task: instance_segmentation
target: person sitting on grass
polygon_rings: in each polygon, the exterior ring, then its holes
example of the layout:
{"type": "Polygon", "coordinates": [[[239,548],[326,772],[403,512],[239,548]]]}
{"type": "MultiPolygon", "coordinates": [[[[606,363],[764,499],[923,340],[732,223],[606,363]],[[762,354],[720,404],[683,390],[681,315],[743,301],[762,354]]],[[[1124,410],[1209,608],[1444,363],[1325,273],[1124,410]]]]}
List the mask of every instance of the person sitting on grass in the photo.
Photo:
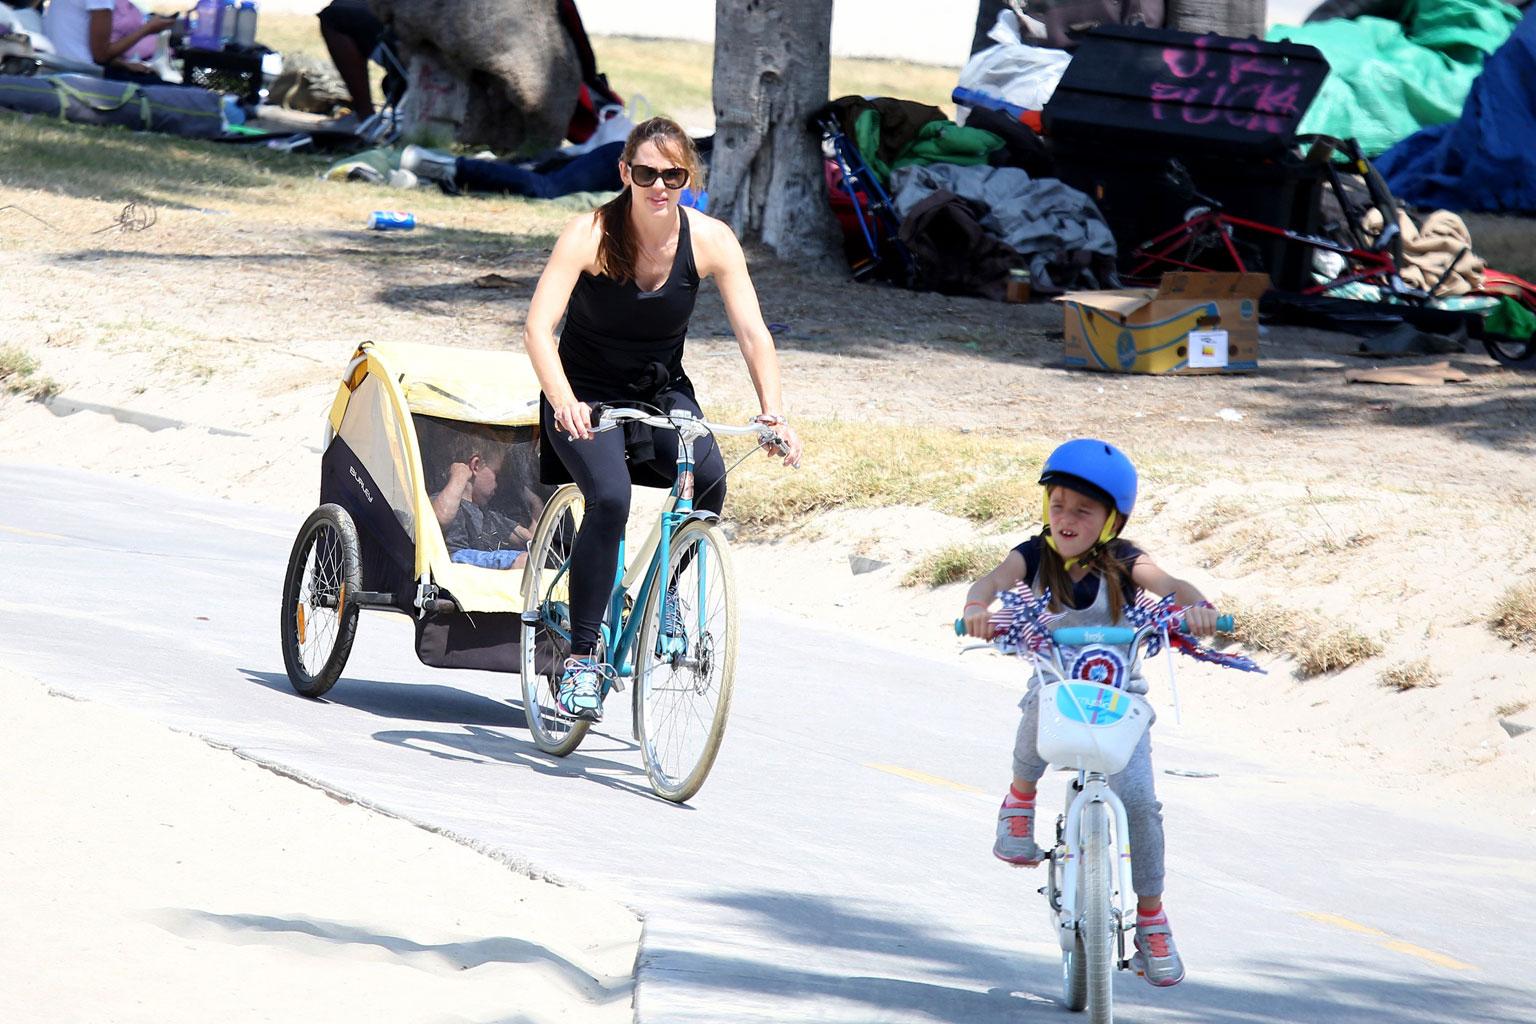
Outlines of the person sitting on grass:
{"type": "Polygon", "coordinates": [[[500,446],[470,436],[468,445],[449,466],[445,486],[432,497],[432,505],[452,561],[499,569],[520,568],[526,560],[527,545],[532,538],[531,531],[508,515],[487,507],[496,493],[505,455],[500,446]]]}
{"type": "Polygon", "coordinates": [[[78,63],[100,65],[107,79],[163,85],[162,79],[146,64],[134,58],[144,41],[173,26],[175,18],[154,15],[144,18],[140,12],[137,27],[129,28],[122,24],[131,19],[134,12],[123,10],[118,13],[119,33],[114,33],[114,11],[124,6],[125,0],[50,0],[43,16],[44,30],[60,58],[78,63]]]}

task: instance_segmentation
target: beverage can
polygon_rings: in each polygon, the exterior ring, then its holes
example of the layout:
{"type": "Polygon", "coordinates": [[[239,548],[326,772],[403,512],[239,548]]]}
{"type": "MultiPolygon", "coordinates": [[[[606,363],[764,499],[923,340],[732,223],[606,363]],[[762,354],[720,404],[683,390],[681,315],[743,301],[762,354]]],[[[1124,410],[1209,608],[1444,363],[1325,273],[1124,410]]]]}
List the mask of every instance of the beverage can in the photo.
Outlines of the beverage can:
{"type": "Polygon", "coordinates": [[[413,213],[398,211],[373,211],[370,215],[367,225],[369,229],[382,231],[391,230],[412,230],[416,225],[413,213]]]}

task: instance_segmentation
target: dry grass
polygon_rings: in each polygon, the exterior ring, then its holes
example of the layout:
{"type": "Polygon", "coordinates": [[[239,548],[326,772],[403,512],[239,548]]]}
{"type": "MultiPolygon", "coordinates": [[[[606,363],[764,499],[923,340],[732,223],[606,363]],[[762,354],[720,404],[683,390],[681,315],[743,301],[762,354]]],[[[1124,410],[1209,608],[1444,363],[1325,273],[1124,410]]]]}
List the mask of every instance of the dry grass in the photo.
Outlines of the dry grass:
{"type": "Polygon", "coordinates": [[[1227,526],[1251,514],[1252,507],[1230,499],[1222,499],[1199,511],[1196,519],[1187,526],[1185,534],[1188,541],[1192,543],[1202,541],[1214,535],[1227,526]]]}
{"type": "Polygon", "coordinates": [[[1536,647],[1536,580],[1528,580],[1509,587],[1496,604],[1489,622],[1490,628],[1497,636],[1512,643],[1536,647]]]}
{"type": "Polygon", "coordinates": [[[1506,718],[1521,714],[1532,706],[1532,702],[1528,700],[1518,700],[1505,703],[1496,707],[1495,712],[1497,716],[1506,718]]]}
{"type": "Polygon", "coordinates": [[[1231,609],[1236,621],[1232,637],[1242,645],[1290,657],[1295,661],[1297,678],[1306,678],[1339,671],[1380,654],[1384,648],[1381,641],[1348,625],[1332,625],[1315,615],[1297,610],[1235,603],[1231,609]]]}
{"type": "Polygon", "coordinates": [[[1008,551],[1007,547],[1000,544],[975,543],[953,545],[929,553],[903,577],[902,585],[907,587],[926,586],[933,588],[980,577],[997,566],[1008,551]]]}
{"type": "MultiPolygon", "coordinates": [[[[786,473],[767,459],[748,459],[731,475],[731,516],[746,535],[801,523],[821,512],[839,508],[865,508],[903,505],[930,507],[983,524],[1019,523],[1034,515],[1037,489],[1018,472],[1019,465],[1038,465],[1046,450],[1003,437],[947,430],[925,425],[911,426],[829,421],[802,421],[797,426],[812,455],[798,472],[786,473]]],[[[735,461],[732,452],[744,450],[739,443],[725,445],[728,463],[735,461]]],[[[731,422],[745,417],[730,413],[711,413],[731,422]]]]}
{"type": "Polygon", "coordinates": [[[35,399],[46,399],[57,393],[61,388],[53,379],[37,374],[41,364],[25,350],[9,345],[0,346],[0,386],[6,393],[23,395],[35,399]]]}
{"type": "Polygon", "coordinates": [[[1441,679],[1431,665],[1428,657],[1421,657],[1390,666],[1378,674],[1378,679],[1381,685],[1401,692],[1421,688],[1430,688],[1440,685],[1441,679]]]}

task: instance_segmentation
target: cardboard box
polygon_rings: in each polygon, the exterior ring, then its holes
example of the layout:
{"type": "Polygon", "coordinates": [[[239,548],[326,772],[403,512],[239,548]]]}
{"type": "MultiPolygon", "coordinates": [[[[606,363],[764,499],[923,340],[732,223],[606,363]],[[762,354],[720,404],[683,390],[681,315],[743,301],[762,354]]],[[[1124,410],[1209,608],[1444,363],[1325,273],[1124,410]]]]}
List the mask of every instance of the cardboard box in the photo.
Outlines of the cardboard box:
{"type": "Polygon", "coordinates": [[[1271,286],[1267,274],[1177,272],[1165,274],[1159,288],[1067,293],[1053,300],[1063,305],[1066,365],[1107,372],[1198,374],[1257,370],[1259,297],[1271,286]],[[1196,352],[1191,366],[1191,331],[1196,352]],[[1225,353],[1220,350],[1224,331],[1225,353]]]}

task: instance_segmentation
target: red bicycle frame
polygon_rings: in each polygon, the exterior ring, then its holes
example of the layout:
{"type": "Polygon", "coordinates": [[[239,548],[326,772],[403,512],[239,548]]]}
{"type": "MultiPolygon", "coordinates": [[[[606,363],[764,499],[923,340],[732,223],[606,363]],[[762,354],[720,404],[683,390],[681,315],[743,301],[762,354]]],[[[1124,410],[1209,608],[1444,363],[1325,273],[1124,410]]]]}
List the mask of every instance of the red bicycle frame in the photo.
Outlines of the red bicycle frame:
{"type": "Polygon", "coordinates": [[[1316,295],[1359,281],[1378,285],[1396,294],[1412,294],[1415,290],[1406,285],[1398,275],[1398,268],[1390,251],[1359,248],[1341,244],[1327,238],[1305,234],[1230,215],[1218,210],[1207,210],[1144,243],[1132,252],[1133,265],[1127,276],[1139,280],[1159,269],[1180,269],[1204,272],[1234,269],[1242,273],[1250,270],[1233,242],[1232,233],[1234,228],[1285,239],[1344,257],[1354,270],[1329,282],[1304,288],[1300,294],[1316,295]],[[1182,253],[1198,259],[1198,253],[1187,253],[1186,248],[1209,242],[1214,236],[1232,262],[1232,268],[1204,266],[1174,254],[1182,253]]]}

